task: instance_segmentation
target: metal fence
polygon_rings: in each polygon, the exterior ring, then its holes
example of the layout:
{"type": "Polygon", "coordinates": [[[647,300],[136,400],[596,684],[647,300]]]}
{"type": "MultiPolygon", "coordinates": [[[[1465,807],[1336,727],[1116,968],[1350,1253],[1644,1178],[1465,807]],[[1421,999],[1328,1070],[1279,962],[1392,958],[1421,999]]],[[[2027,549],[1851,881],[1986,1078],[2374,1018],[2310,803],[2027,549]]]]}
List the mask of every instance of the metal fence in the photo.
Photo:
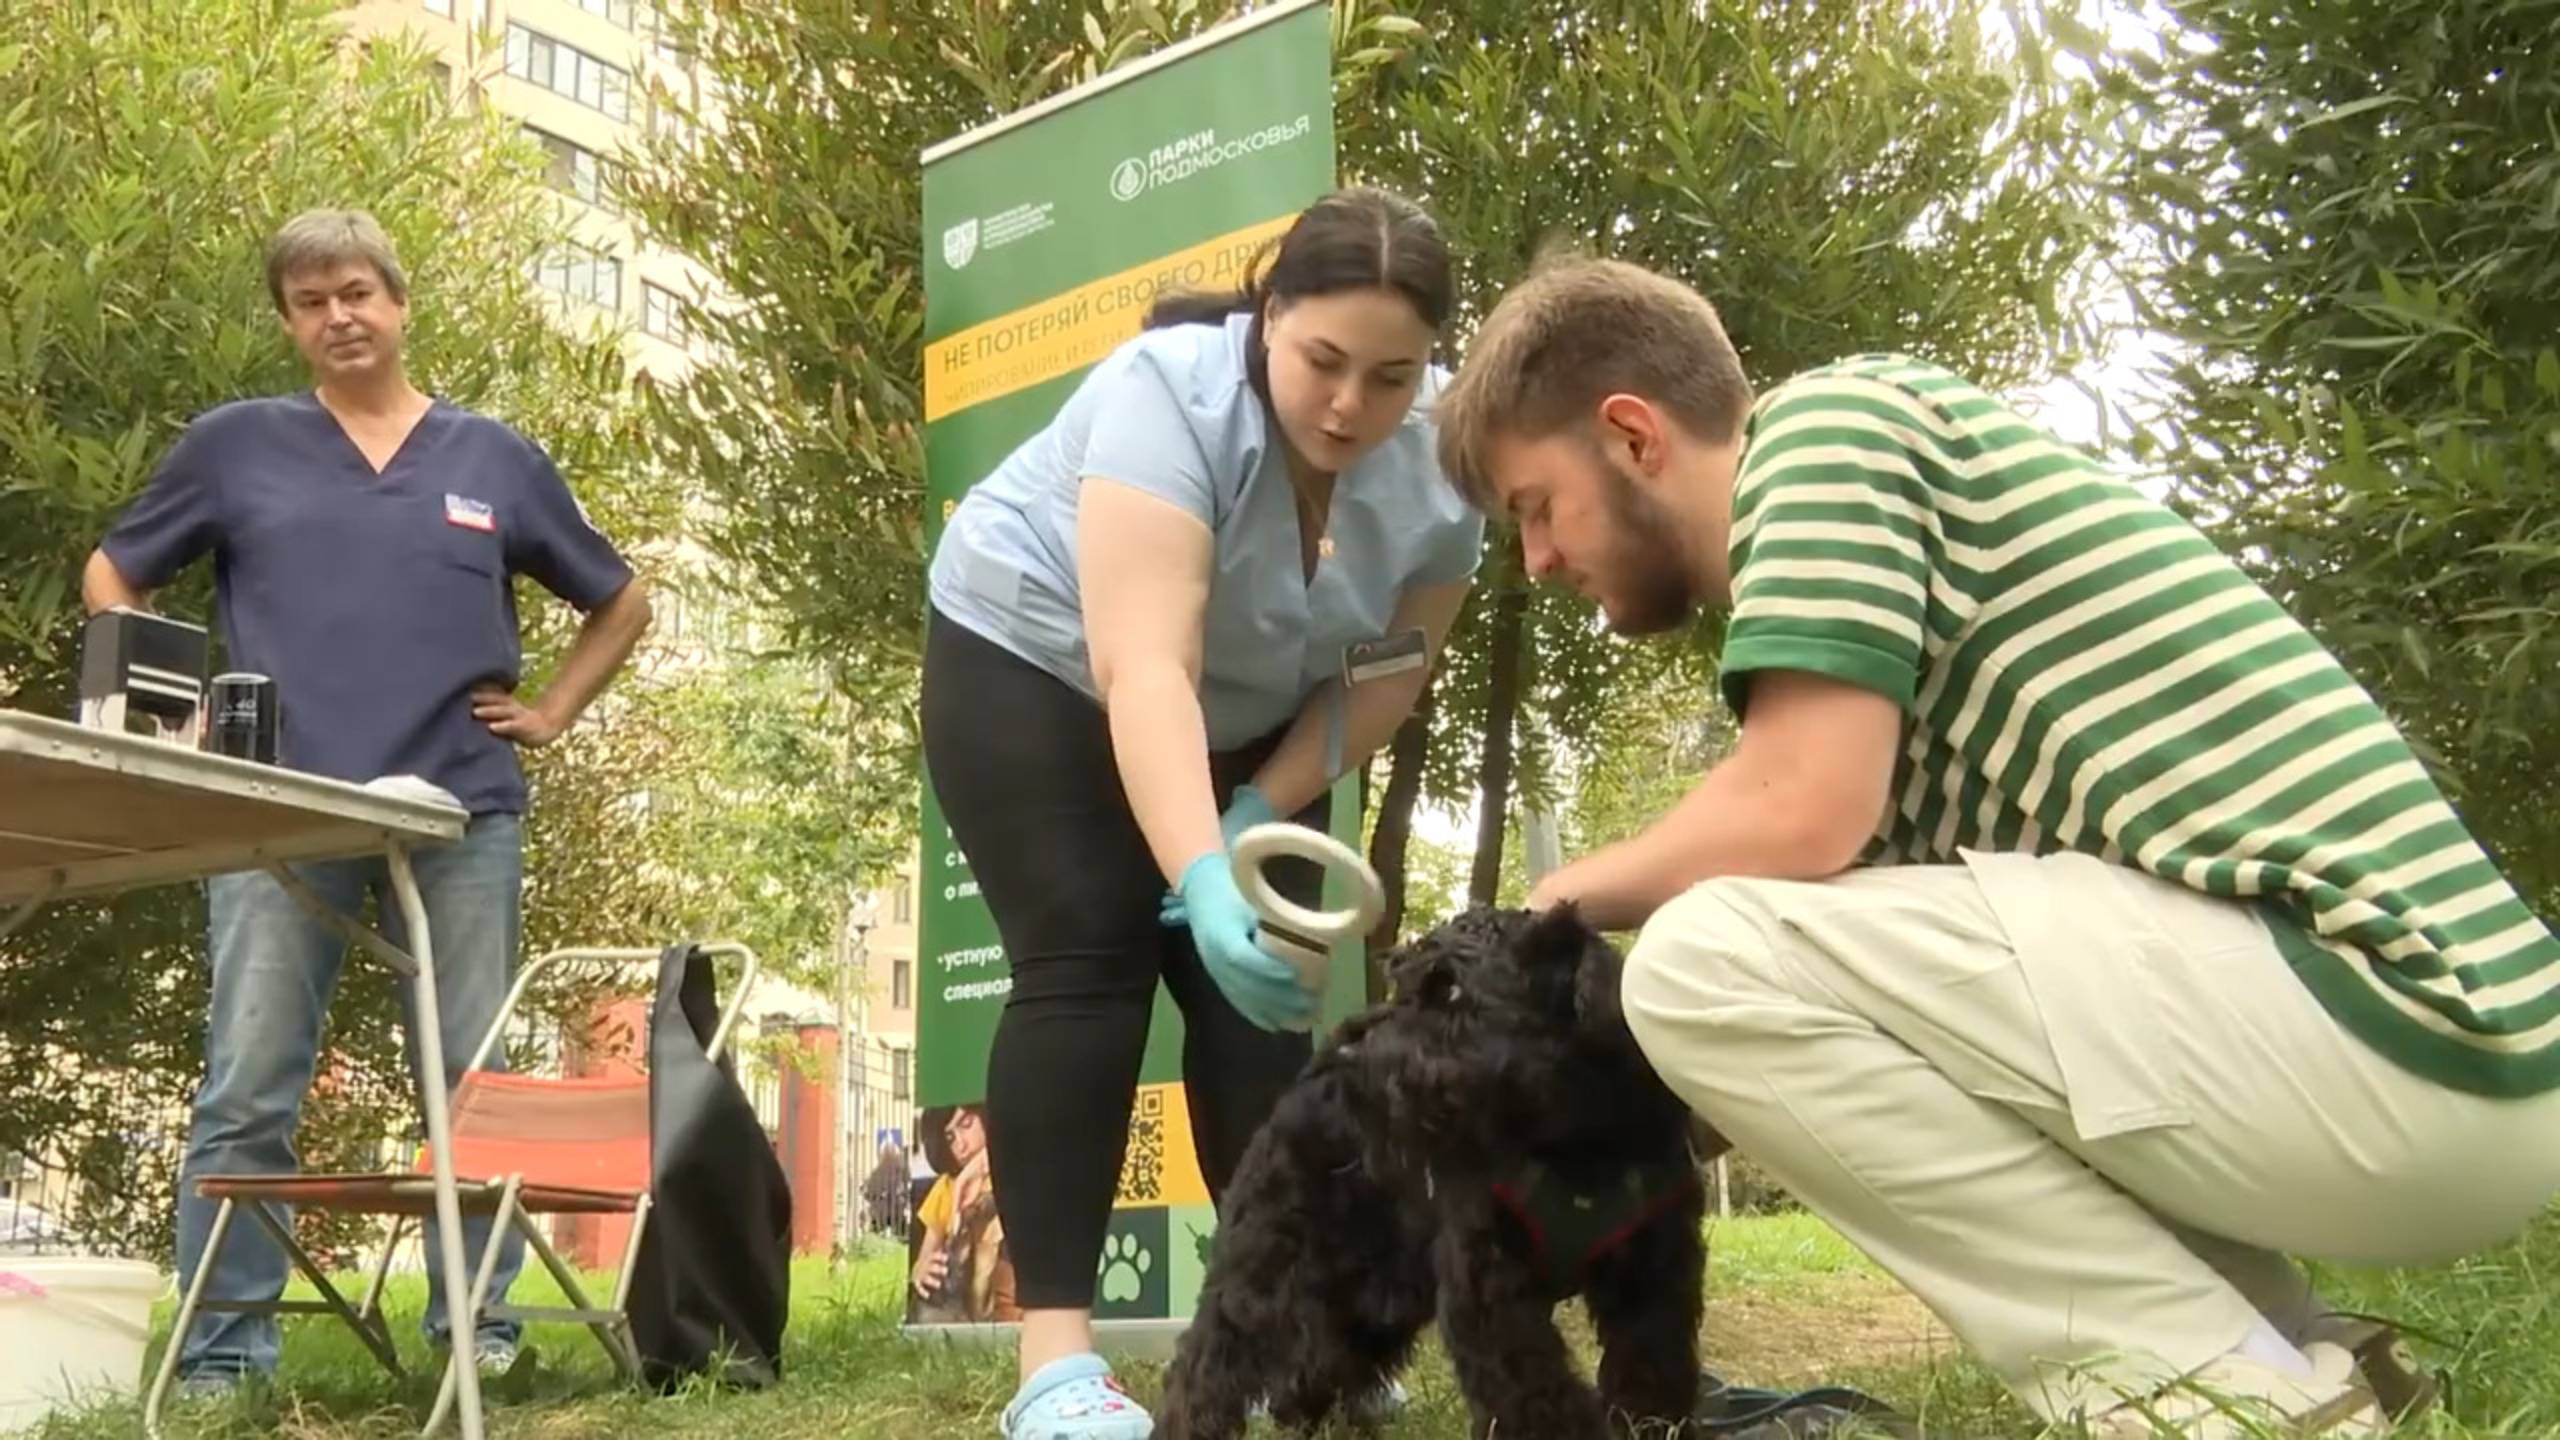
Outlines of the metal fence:
{"type": "Polygon", "coordinates": [[[913,1102],[912,1046],[856,1034],[844,1043],[839,1104],[842,1121],[838,1151],[837,1250],[851,1250],[864,1236],[904,1242],[922,1187],[934,1177],[919,1142],[919,1112],[913,1102]]]}
{"type": "Polygon", "coordinates": [[[136,1114],[111,1127],[68,1131],[30,1140],[20,1149],[0,1147],[0,1255],[153,1255],[165,1251],[173,1225],[170,1200],[185,1138],[185,1115],[179,1114],[136,1114]]]}

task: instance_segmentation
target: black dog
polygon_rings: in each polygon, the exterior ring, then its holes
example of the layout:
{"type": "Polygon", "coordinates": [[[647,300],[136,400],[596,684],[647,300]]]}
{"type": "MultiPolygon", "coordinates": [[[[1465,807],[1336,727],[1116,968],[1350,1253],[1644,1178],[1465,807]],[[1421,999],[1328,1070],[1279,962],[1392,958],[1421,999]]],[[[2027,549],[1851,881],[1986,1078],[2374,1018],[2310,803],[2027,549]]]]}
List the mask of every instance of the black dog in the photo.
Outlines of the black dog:
{"type": "Polygon", "coordinates": [[[1677,1427],[1699,1402],[1704,1213],[1688,1113],[1639,1054],[1618,1006],[1619,955],[1568,908],[1545,913],[1472,910],[1405,947],[1392,962],[1395,999],[1347,1022],[1305,1070],[1244,1154],[1230,1190],[1194,1319],[1175,1356],[1155,1432],[1159,1440],[1222,1440],[1240,1434],[1257,1399],[1285,1426],[1309,1431],[1400,1370],[1421,1330],[1436,1316],[1479,1437],[1593,1440],[1639,1421],[1677,1427]],[[1579,1293],[1603,1345],[1597,1393],[1580,1379],[1552,1314],[1557,1303],[1579,1293]]]}

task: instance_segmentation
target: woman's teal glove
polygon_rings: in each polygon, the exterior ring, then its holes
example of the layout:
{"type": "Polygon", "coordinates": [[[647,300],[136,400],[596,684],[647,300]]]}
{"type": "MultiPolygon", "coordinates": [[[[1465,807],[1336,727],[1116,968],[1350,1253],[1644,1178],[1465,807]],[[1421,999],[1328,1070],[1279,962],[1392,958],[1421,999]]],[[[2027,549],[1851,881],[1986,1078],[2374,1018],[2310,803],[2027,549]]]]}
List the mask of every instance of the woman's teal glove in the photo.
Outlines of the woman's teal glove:
{"type": "MultiPolygon", "coordinates": [[[[1274,822],[1279,818],[1269,801],[1258,788],[1249,783],[1236,787],[1227,810],[1220,817],[1222,843],[1231,850],[1240,834],[1257,825],[1274,822]]],[[[1167,927],[1178,927],[1186,923],[1179,892],[1168,890],[1161,900],[1160,917],[1167,927]]]]}
{"type": "Polygon", "coordinates": [[[1176,893],[1183,919],[1166,923],[1186,923],[1210,976],[1237,1011],[1256,1026],[1269,1032],[1310,1020],[1317,1001],[1301,984],[1295,967],[1263,950],[1258,943],[1259,919],[1238,890],[1230,858],[1223,849],[1203,854],[1185,869],[1176,893]]]}
{"type": "Polygon", "coordinates": [[[1232,793],[1230,804],[1220,818],[1222,842],[1231,850],[1240,834],[1257,825],[1274,822],[1280,818],[1266,796],[1253,784],[1239,785],[1232,793]]]}

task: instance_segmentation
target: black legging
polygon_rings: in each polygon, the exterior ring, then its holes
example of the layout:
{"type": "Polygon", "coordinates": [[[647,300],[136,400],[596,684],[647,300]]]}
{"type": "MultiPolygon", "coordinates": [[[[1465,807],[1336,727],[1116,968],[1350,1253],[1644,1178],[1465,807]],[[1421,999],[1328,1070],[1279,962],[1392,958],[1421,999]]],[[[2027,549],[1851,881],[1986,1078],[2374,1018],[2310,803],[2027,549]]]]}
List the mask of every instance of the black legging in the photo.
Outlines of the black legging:
{"type": "MultiPolygon", "coordinates": [[[[1205,970],[1186,929],[1161,926],[1158,907],[1167,887],[1126,800],[1103,711],[1087,696],[936,612],[930,617],[922,680],[922,735],[927,765],[949,828],[973,871],[1009,959],[1013,984],[993,1040],[988,1072],[986,1120],[995,1194],[1016,1269],[1018,1299],[1025,1309],[1089,1308],[1095,1299],[1096,1265],[1118,1181],[1157,981],[1163,980],[1185,1018],[1183,1071],[1195,1145],[1213,1203],[1221,1196],[1248,1141],[1311,1052],[1309,1036],[1260,1031],[1233,1008],[1205,970]]],[[[1209,757],[1220,804],[1277,745],[1277,734],[1241,751],[1209,757]]],[[[1306,861],[1281,861],[1269,867],[1276,889],[1305,905],[1321,903],[1321,871],[1306,861]]],[[[1322,828],[1329,808],[1322,798],[1295,819],[1322,828]]]]}

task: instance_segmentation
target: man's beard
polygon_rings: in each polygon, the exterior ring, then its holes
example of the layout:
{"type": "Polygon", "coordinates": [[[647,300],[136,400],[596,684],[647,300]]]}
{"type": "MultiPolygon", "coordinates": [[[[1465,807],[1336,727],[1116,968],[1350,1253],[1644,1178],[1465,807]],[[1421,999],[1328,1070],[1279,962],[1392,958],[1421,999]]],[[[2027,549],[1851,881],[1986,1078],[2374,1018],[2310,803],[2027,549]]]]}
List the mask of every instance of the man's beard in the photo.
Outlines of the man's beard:
{"type": "Polygon", "coordinates": [[[1661,502],[1639,490],[1631,479],[1613,466],[1609,467],[1608,504],[1611,526],[1617,537],[1610,565],[1613,589],[1620,602],[1608,619],[1613,632],[1630,638],[1659,634],[1685,625],[1699,606],[1698,585],[1677,542],[1673,519],[1661,502]]]}

